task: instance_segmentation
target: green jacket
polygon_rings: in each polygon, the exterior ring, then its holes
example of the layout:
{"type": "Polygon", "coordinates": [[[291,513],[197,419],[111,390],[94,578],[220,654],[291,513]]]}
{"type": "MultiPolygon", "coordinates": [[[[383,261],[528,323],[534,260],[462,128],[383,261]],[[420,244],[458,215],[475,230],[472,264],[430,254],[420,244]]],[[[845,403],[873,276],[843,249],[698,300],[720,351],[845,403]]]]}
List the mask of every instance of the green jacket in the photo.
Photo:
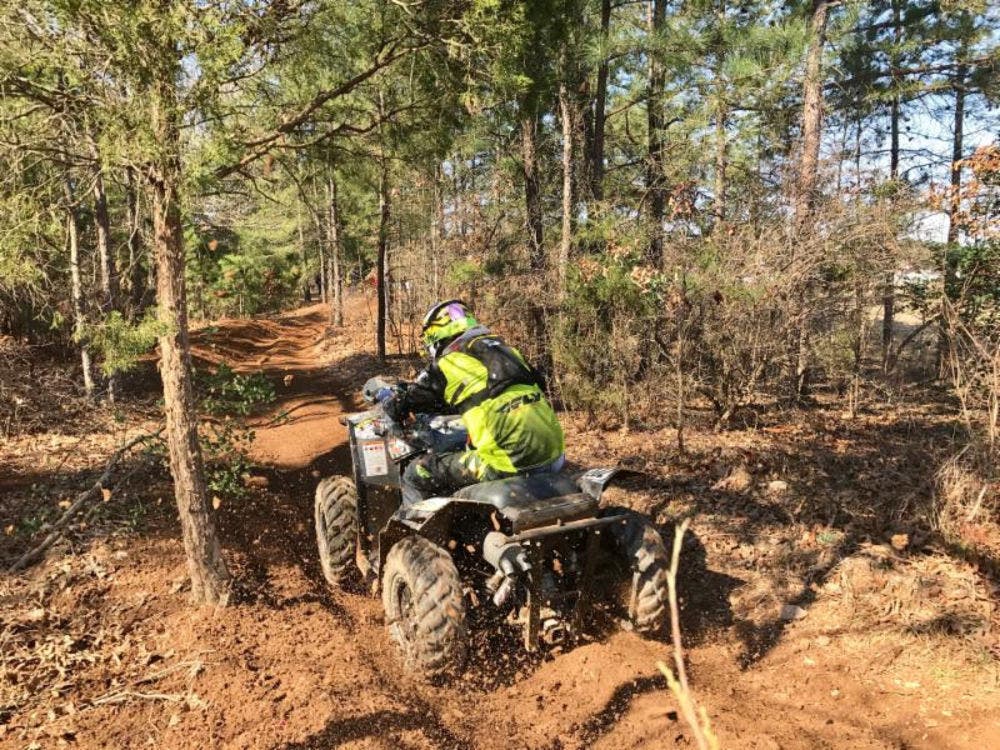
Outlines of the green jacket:
{"type": "Polygon", "coordinates": [[[444,409],[460,412],[476,452],[486,465],[499,472],[512,473],[531,469],[554,461],[564,453],[564,436],[556,415],[544,395],[538,373],[527,364],[519,352],[482,326],[466,332],[443,350],[405,391],[403,407],[407,410],[432,413],[444,409]]]}

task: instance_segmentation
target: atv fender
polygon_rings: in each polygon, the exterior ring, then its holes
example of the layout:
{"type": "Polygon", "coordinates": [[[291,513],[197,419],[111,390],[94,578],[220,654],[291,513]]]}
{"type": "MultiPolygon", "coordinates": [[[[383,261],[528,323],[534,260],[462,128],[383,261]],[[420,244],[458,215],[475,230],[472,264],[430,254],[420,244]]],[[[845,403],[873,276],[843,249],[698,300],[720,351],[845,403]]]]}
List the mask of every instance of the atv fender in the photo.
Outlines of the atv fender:
{"type": "Polygon", "coordinates": [[[615,476],[623,473],[620,469],[616,468],[605,467],[587,470],[577,477],[577,482],[582,492],[596,500],[600,501],[602,495],[607,486],[611,483],[615,476]]]}
{"type": "Polygon", "coordinates": [[[434,497],[409,506],[404,505],[399,508],[388,521],[378,535],[378,552],[379,570],[381,570],[389,551],[397,542],[407,536],[415,535],[423,537],[440,547],[446,547],[451,538],[453,518],[456,510],[464,508],[474,508],[477,512],[488,514],[492,509],[491,504],[470,500],[462,500],[446,497],[434,497]]]}

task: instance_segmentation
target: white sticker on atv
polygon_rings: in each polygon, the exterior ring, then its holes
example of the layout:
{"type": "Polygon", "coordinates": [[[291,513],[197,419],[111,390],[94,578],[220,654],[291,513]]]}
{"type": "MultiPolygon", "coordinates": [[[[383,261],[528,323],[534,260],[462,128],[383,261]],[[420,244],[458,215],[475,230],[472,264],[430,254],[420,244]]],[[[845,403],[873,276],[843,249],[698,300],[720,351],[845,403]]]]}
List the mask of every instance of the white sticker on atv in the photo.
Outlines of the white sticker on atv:
{"type": "Polygon", "coordinates": [[[415,449],[403,440],[398,438],[395,438],[388,440],[388,450],[393,460],[397,460],[406,455],[415,452],[415,449]]]}
{"type": "Polygon", "coordinates": [[[365,474],[367,476],[383,476],[388,474],[388,462],[384,445],[382,441],[372,441],[374,442],[363,443],[361,447],[365,474]]]}

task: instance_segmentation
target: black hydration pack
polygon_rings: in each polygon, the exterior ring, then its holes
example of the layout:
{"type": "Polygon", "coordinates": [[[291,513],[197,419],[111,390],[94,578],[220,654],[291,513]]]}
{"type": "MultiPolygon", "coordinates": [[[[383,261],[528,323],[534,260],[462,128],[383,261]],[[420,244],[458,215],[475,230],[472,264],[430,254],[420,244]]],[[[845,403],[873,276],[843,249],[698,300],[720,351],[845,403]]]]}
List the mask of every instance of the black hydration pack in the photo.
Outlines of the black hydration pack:
{"type": "Polygon", "coordinates": [[[486,388],[464,399],[461,398],[461,388],[455,395],[457,409],[463,412],[501,394],[510,387],[516,385],[534,385],[544,392],[544,384],[536,370],[529,365],[496,335],[474,329],[461,337],[447,348],[451,351],[459,351],[480,361],[487,370],[488,376],[486,388]]]}

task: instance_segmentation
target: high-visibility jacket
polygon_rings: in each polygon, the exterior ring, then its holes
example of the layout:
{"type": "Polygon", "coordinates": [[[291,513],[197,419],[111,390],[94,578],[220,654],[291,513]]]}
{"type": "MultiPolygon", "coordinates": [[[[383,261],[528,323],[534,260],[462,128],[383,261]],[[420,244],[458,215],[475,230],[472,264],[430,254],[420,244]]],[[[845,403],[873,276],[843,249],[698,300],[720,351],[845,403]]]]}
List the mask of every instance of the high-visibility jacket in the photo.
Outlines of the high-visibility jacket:
{"type": "Polygon", "coordinates": [[[542,466],[558,459],[565,451],[563,431],[553,410],[544,395],[540,378],[519,352],[483,326],[466,332],[445,348],[403,393],[401,405],[405,411],[432,413],[445,409],[460,413],[475,451],[484,464],[499,472],[514,473],[542,466]]]}

